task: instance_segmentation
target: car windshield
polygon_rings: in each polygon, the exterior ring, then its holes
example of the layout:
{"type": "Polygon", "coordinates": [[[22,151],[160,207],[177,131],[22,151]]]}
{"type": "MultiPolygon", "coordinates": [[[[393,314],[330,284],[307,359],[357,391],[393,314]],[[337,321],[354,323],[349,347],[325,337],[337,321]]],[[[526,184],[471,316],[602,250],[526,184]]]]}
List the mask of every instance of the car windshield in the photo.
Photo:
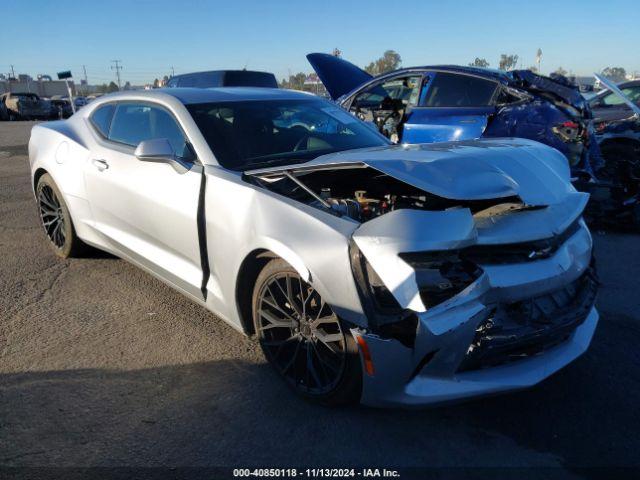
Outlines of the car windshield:
{"type": "Polygon", "coordinates": [[[340,108],[328,102],[314,98],[307,100],[277,100],[192,104],[187,107],[220,164],[226,168],[240,171],[272,165],[304,162],[324,154],[359,148],[387,145],[387,141],[371,128],[340,108]]]}

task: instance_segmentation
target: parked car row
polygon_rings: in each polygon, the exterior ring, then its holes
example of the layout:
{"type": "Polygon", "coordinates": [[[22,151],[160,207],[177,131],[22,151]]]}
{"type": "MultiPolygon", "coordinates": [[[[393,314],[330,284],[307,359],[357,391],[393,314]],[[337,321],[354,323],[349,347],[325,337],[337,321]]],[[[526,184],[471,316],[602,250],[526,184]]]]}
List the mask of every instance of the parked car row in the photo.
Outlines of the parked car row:
{"type": "MultiPolygon", "coordinates": [[[[62,96],[54,96],[50,98],[41,97],[35,93],[21,92],[19,93],[11,92],[0,95],[0,120],[7,120],[11,121],[20,120],[41,120],[62,119],[69,118],[73,113],[71,102],[68,97],[62,96]]],[[[74,105],[76,111],[89,103],[87,98],[79,96],[74,98],[74,105]]]]}

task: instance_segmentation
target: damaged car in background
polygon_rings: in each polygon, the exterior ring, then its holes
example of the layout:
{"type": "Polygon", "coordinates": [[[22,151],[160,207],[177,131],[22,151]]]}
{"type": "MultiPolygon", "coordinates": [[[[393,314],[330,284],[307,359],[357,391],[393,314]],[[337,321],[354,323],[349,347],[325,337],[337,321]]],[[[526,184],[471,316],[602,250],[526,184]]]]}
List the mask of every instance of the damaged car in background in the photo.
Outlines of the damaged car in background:
{"type": "Polygon", "coordinates": [[[589,205],[588,214],[596,220],[626,224],[633,219],[633,206],[638,203],[638,197],[631,195],[633,202],[620,196],[620,190],[631,192],[638,183],[625,179],[626,166],[617,161],[617,157],[602,156],[593,124],[591,110],[578,88],[563,77],[548,78],[526,70],[503,71],[461,66],[429,66],[405,68],[374,77],[344,59],[321,53],[313,53],[306,56],[335,102],[362,120],[373,123],[379,131],[396,143],[412,144],[499,137],[517,137],[535,140],[557,149],[565,155],[570,166],[574,183],[578,190],[598,193],[589,205]],[[612,169],[617,180],[610,181],[612,169]],[[600,181],[600,172],[607,177],[600,181]]]}
{"type": "Polygon", "coordinates": [[[423,145],[394,145],[364,123],[328,101],[302,93],[276,89],[235,87],[206,89],[175,88],[142,92],[121,92],[95,100],[68,120],[35,126],[28,146],[33,184],[44,231],[54,252],[61,257],[75,256],[92,245],[135,263],[229,323],[240,332],[257,338],[269,363],[299,395],[326,405],[356,401],[375,406],[419,406],[514,390],[534,385],[573,361],[588,348],[599,318],[594,305],[597,287],[592,258],[592,238],[581,216],[589,195],[574,190],[564,156],[550,147],[526,139],[490,139],[423,145]]]}
{"type": "MultiPolygon", "coordinates": [[[[627,82],[618,86],[610,80],[599,75],[594,74],[601,84],[608,89],[590,102],[594,115],[595,134],[606,162],[604,166],[598,173],[599,182],[590,190],[595,205],[605,205],[609,202],[628,206],[626,211],[619,214],[630,213],[635,227],[640,228],[640,108],[640,82],[627,82]]],[[[609,220],[616,220],[615,216],[609,220]]]]}

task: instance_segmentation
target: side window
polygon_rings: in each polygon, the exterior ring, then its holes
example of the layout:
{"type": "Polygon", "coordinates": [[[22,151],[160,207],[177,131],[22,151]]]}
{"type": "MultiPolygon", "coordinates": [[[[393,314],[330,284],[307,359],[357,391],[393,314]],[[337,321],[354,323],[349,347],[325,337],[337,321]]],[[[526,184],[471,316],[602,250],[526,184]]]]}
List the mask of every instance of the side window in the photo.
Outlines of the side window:
{"type": "Polygon", "coordinates": [[[632,87],[624,88],[622,89],[622,93],[626,96],[633,102],[637,104],[640,104],[640,86],[636,86],[638,87],[632,87]]]}
{"type": "Polygon", "coordinates": [[[527,98],[520,93],[514,89],[509,88],[505,86],[500,86],[497,94],[495,100],[496,105],[501,106],[517,103],[522,101],[527,98]]]}
{"type": "Polygon", "coordinates": [[[177,78],[173,78],[169,80],[166,86],[168,87],[166,88],[176,88],[178,85],[178,80],[177,78]]]}
{"type": "Polygon", "coordinates": [[[617,95],[613,94],[614,93],[610,93],[606,95],[601,99],[601,104],[604,106],[615,106],[624,104],[623,100],[617,95]]]}
{"type": "Polygon", "coordinates": [[[162,108],[145,104],[123,103],[118,105],[113,119],[109,136],[110,140],[135,147],[142,141],[151,139],[166,138],[171,144],[177,156],[186,160],[192,156],[185,137],[181,129],[171,114],[162,108]]]}
{"type": "Polygon", "coordinates": [[[95,110],[92,115],[90,119],[93,125],[103,137],[107,138],[109,135],[109,131],[113,114],[115,110],[114,104],[107,104],[95,110]]]}
{"type": "Polygon", "coordinates": [[[466,75],[454,74],[442,72],[438,72],[432,81],[426,95],[422,106],[427,107],[478,107],[491,105],[494,94],[497,87],[497,83],[492,81],[466,75]]]}
{"type": "MultiPolygon", "coordinates": [[[[626,105],[622,98],[617,95],[613,93],[609,93],[602,98],[600,103],[605,106],[611,106],[626,105]]],[[[640,99],[640,87],[629,87],[621,89],[622,93],[627,97],[634,103],[639,103],[640,99]]]]}
{"type": "Polygon", "coordinates": [[[408,76],[406,77],[396,77],[388,80],[380,84],[374,85],[356,96],[351,106],[358,109],[384,109],[387,105],[400,107],[400,105],[404,106],[413,105],[417,103],[422,76],[408,76]]]}

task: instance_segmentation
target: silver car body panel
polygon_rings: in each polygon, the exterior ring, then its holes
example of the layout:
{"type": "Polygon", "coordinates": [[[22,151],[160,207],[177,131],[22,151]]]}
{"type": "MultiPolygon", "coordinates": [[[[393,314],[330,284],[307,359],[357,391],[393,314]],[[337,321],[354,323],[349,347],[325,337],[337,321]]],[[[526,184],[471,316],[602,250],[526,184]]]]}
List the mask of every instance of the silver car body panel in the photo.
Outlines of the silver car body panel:
{"type": "MultiPolygon", "coordinates": [[[[496,139],[446,144],[399,146],[355,150],[323,156],[301,165],[257,170],[243,174],[221,168],[184,104],[266,95],[249,89],[174,90],[170,92],[128,92],[100,97],[67,120],[34,126],[29,146],[32,174],[47,170],[63,193],[80,239],[133,262],[215,313],[239,331],[246,331],[237,302],[238,280],[244,261],[258,252],[270,252],[288,261],[353,328],[353,335],[366,339],[377,371],[372,377],[364,374],[362,402],[374,405],[422,405],[532,385],[571,361],[587,348],[598,317],[594,309],[568,341],[538,356],[507,366],[457,374],[454,367],[464,354],[478,324],[496,302],[511,302],[544,294],[576,280],[590,265],[592,244],[590,234],[581,219],[579,228],[551,257],[519,264],[483,265],[483,274],[462,292],[428,310],[420,298],[413,268],[398,257],[398,253],[453,249],[473,245],[501,245],[557,236],[580,217],[588,196],[575,191],[569,181],[569,169],[561,153],[539,143],[519,139],[496,139]],[[525,208],[502,215],[472,214],[468,207],[441,211],[397,210],[363,223],[296,201],[247,181],[247,177],[270,177],[292,170],[303,182],[305,172],[361,167],[374,169],[430,193],[455,200],[520,198],[525,208]],[[201,164],[180,173],[167,164],[138,161],[133,148],[106,141],[90,125],[90,113],[104,104],[123,100],[157,103],[171,112],[186,134],[201,164]],[[348,251],[354,241],[400,305],[418,315],[419,325],[413,349],[371,332],[354,277],[348,251]],[[209,273],[204,280],[197,224],[200,183],[204,181],[204,214],[209,273]],[[436,347],[441,351],[423,370],[411,376],[426,353],[436,347]]],[[[309,98],[303,94],[281,91],[271,93],[284,98],[309,98]]]]}

